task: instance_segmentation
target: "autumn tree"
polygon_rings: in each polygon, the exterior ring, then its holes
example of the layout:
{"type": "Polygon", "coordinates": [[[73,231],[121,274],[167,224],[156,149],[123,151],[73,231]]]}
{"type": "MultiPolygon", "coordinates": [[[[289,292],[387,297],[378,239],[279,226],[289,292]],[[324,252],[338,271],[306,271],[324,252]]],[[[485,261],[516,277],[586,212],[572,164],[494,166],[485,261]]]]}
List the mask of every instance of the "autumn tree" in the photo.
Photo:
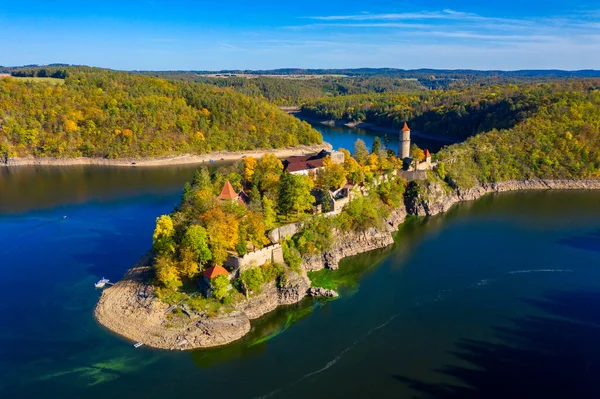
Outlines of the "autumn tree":
{"type": "Polygon", "coordinates": [[[247,156],[243,161],[244,165],[244,172],[243,176],[246,182],[253,182],[253,178],[254,172],[258,164],[255,158],[251,156],[247,156]]]}
{"type": "Polygon", "coordinates": [[[216,206],[201,216],[201,218],[205,224],[209,239],[209,246],[212,253],[212,259],[215,264],[221,264],[228,258],[227,250],[233,250],[238,242],[239,230],[239,221],[235,216],[224,212],[220,206],[216,206]]]}
{"type": "Polygon", "coordinates": [[[156,271],[156,276],[159,282],[169,289],[175,289],[181,286],[182,282],[180,276],[179,270],[175,261],[169,256],[165,254],[160,254],[156,256],[154,263],[154,267],[156,271]]]}
{"type": "Polygon", "coordinates": [[[263,197],[262,203],[263,213],[263,218],[266,229],[271,229],[275,227],[277,222],[277,216],[274,201],[267,197],[263,197]]]}
{"type": "Polygon", "coordinates": [[[424,151],[418,147],[414,142],[411,146],[410,151],[410,157],[414,160],[415,160],[419,163],[424,161],[425,157],[424,151]]]}
{"type": "Polygon", "coordinates": [[[175,230],[171,217],[167,215],[163,215],[158,217],[156,221],[156,226],[153,235],[153,246],[155,250],[159,253],[164,254],[173,254],[175,251],[175,244],[174,240],[175,230]]]}
{"type": "Polygon", "coordinates": [[[369,152],[366,146],[364,141],[360,139],[355,140],[354,148],[354,152],[353,154],[355,159],[361,164],[365,164],[366,161],[369,154],[369,152]]]}
{"type": "Polygon", "coordinates": [[[317,172],[317,176],[316,181],[317,186],[321,187],[327,190],[335,190],[341,187],[345,184],[346,180],[346,172],[343,165],[333,162],[330,156],[327,156],[323,161],[323,167],[317,172]]]}
{"type": "Polygon", "coordinates": [[[279,159],[272,153],[267,153],[258,162],[253,175],[253,183],[257,185],[261,193],[268,196],[273,199],[277,196],[279,182],[283,169],[283,165],[279,159]]]}
{"type": "Polygon", "coordinates": [[[364,170],[362,168],[355,159],[351,156],[350,152],[344,149],[339,149],[344,155],[344,164],[343,164],[346,175],[347,180],[354,184],[361,184],[364,182],[365,178],[364,170]]]}

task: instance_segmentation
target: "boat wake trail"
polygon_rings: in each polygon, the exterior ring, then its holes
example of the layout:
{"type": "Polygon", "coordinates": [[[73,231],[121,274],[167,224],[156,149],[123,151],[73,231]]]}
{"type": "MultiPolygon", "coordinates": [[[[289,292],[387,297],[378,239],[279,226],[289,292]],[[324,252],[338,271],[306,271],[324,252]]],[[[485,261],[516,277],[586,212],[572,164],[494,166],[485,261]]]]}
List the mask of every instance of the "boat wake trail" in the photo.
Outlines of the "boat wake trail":
{"type": "Polygon", "coordinates": [[[326,365],[319,369],[306,374],[301,377],[297,380],[286,387],[275,390],[266,395],[261,396],[254,399],[264,399],[272,397],[277,394],[285,390],[289,389],[307,379],[313,376],[321,373],[325,371],[337,363],[344,355],[355,347],[359,344],[367,339],[370,335],[379,330],[386,327],[388,325],[395,319],[400,316],[400,313],[392,316],[388,320],[381,324],[375,327],[370,330],[364,335],[342,351],[333,359],[329,361],[326,365]]]}
{"type": "MultiPolygon", "coordinates": [[[[334,366],[345,354],[367,339],[373,333],[389,325],[392,321],[400,316],[404,312],[400,312],[392,316],[386,321],[370,330],[342,351],[334,358],[328,362],[321,368],[304,375],[289,385],[275,390],[267,394],[253,399],[265,399],[270,398],[287,390],[307,379],[323,372],[334,366]]],[[[446,300],[450,294],[450,296],[466,290],[477,289],[481,289],[503,278],[490,278],[480,280],[473,284],[460,288],[438,290],[434,296],[427,298],[414,298],[412,302],[414,307],[418,307],[446,300]]],[[[525,270],[508,271],[503,275],[515,275],[533,273],[559,273],[574,272],[570,269],[529,269],[525,270]]]]}
{"type": "Polygon", "coordinates": [[[573,270],[569,269],[527,269],[529,270],[524,270],[512,271],[505,273],[509,275],[518,274],[539,273],[549,272],[560,273],[569,272],[573,272],[573,270]]]}
{"type": "Polygon", "coordinates": [[[67,218],[65,217],[61,217],[63,218],[49,220],[35,225],[22,230],[14,234],[14,237],[18,237],[22,235],[32,231],[43,227],[46,226],[54,224],[58,224],[62,222],[67,218]]]}

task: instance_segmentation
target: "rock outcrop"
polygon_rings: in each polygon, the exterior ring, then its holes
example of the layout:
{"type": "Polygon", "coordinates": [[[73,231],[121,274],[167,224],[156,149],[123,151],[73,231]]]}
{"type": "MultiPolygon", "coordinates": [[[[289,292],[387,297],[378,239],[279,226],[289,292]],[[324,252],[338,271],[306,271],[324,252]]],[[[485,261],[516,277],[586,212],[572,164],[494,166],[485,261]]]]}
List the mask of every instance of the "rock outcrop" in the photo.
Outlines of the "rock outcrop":
{"type": "Polygon", "coordinates": [[[303,257],[303,268],[308,271],[317,271],[324,268],[337,269],[341,260],[346,257],[355,255],[377,249],[386,247],[394,243],[392,233],[396,231],[399,225],[404,222],[407,214],[403,206],[391,213],[382,229],[378,229],[372,228],[363,232],[348,232],[334,231],[334,243],[331,248],[322,254],[303,257]]]}
{"type": "Polygon", "coordinates": [[[420,216],[432,216],[447,211],[455,204],[462,201],[472,201],[477,199],[488,193],[494,193],[514,191],[539,190],[548,190],[552,189],[569,190],[595,190],[600,189],[600,180],[540,180],[512,181],[482,184],[467,190],[448,190],[437,183],[429,181],[420,183],[418,194],[406,199],[406,208],[408,213],[420,216]]]}
{"type": "Polygon", "coordinates": [[[308,290],[308,294],[309,296],[318,297],[338,297],[339,295],[335,290],[323,288],[321,287],[312,287],[308,290]]]}

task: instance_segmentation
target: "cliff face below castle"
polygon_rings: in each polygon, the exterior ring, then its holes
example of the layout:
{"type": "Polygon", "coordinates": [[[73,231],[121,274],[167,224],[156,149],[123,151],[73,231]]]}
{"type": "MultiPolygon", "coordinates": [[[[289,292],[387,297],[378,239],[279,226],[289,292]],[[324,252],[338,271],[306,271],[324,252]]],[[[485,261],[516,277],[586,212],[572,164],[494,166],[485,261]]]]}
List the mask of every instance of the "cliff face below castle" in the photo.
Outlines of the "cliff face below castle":
{"type": "Polygon", "coordinates": [[[366,231],[346,232],[334,231],[334,242],[331,248],[322,254],[307,256],[303,258],[303,268],[308,271],[317,271],[324,268],[337,269],[341,260],[346,257],[386,247],[394,243],[392,235],[404,221],[407,215],[405,207],[401,207],[391,213],[385,221],[383,228],[379,229],[372,228],[366,231]]]}

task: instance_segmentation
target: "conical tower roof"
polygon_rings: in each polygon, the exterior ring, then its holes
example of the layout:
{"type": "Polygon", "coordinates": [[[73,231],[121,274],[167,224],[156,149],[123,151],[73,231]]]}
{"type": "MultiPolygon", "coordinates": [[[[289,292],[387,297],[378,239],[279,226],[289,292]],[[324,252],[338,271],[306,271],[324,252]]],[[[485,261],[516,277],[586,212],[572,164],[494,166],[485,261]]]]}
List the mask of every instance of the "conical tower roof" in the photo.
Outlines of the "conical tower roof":
{"type": "Polygon", "coordinates": [[[410,129],[407,124],[408,123],[404,122],[404,125],[402,129],[400,130],[403,132],[410,131],[410,129]]]}
{"type": "Polygon", "coordinates": [[[227,180],[224,186],[220,195],[219,194],[219,199],[224,200],[233,200],[238,198],[238,196],[231,184],[228,180],[227,180]]]}

